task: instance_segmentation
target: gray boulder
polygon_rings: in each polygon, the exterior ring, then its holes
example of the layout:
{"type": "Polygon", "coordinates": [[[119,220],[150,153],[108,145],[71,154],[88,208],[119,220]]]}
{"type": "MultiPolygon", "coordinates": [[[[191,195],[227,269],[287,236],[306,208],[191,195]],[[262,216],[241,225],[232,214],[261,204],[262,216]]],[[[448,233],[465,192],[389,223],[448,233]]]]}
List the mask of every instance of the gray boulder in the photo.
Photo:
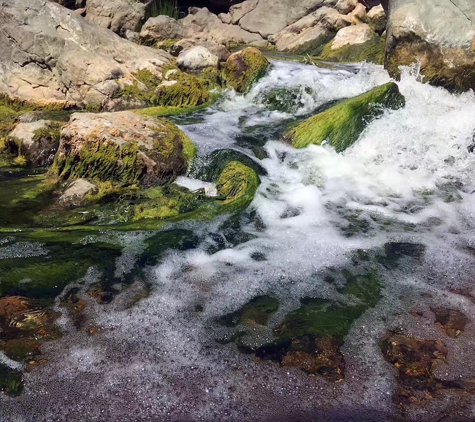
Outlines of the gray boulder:
{"type": "Polygon", "coordinates": [[[87,0],[86,15],[86,19],[91,22],[113,31],[119,34],[124,34],[126,30],[136,31],[143,22],[146,14],[146,6],[142,3],[136,0],[87,0]]]}
{"type": "Polygon", "coordinates": [[[416,2],[409,0],[389,0],[389,18],[388,22],[385,66],[391,75],[396,77],[400,75],[399,66],[419,62],[421,67],[421,73],[425,76],[425,80],[433,84],[456,90],[462,90],[475,89],[475,9],[473,0],[420,0],[416,2]]]}
{"type": "Polygon", "coordinates": [[[161,77],[163,66],[170,62],[171,56],[166,52],[137,45],[121,38],[112,32],[89,22],[77,14],[57,4],[44,0],[0,0],[0,92],[11,97],[34,102],[41,105],[72,106],[83,108],[89,106],[109,108],[118,103],[113,100],[124,83],[133,78],[132,73],[145,68],[155,75],[161,77]]]}
{"type": "Polygon", "coordinates": [[[185,27],[185,38],[192,38],[203,41],[210,41],[227,44],[228,43],[249,44],[253,45],[257,44],[261,45],[266,43],[264,39],[258,34],[249,32],[236,25],[225,24],[215,15],[206,8],[190,8],[190,14],[181,21],[185,27]]]}
{"type": "Polygon", "coordinates": [[[186,38],[181,40],[176,43],[171,47],[170,52],[173,56],[177,57],[182,51],[189,49],[196,46],[202,46],[218,57],[219,62],[226,61],[230,54],[226,47],[222,44],[210,41],[202,41],[191,38],[186,38]]]}
{"type": "Polygon", "coordinates": [[[162,15],[161,16],[153,17],[148,19],[140,31],[140,36],[141,40],[146,42],[173,39],[181,39],[184,35],[184,28],[182,24],[171,17],[162,15]]]}
{"type": "Polygon", "coordinates": [[[336,4],[338,0],[304,0],[296,2],[295,0],[259,0],[257,6],[239,20],[239,24],[242,29],[252,33],[257,33],[266,38],[281,31],[286,27],[296,22],[303,17],[323,6],[332,6],[336,4]]]}

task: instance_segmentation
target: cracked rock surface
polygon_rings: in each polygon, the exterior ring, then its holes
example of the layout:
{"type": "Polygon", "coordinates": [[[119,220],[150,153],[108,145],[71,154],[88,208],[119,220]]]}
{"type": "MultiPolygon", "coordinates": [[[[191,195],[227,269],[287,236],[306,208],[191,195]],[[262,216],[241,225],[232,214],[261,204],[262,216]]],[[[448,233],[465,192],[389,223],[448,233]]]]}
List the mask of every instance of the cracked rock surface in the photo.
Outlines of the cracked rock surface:
{"type": "Polygon", "coordinates": [[[114,99],[122,85],[133,78],[132,73],[142,69],[147,69],[157,76],[161,76],[163,66],[170,62],[171,56],[163,51],[137,45],[121,38],[107,29],[88,22],[76,13],[55,3],[44,0],[0,0],[0,93],[23,100],[31,101],[44,105],[51,104],[84,108],[89,105],[110,108],[128,105],[114,99]]]}

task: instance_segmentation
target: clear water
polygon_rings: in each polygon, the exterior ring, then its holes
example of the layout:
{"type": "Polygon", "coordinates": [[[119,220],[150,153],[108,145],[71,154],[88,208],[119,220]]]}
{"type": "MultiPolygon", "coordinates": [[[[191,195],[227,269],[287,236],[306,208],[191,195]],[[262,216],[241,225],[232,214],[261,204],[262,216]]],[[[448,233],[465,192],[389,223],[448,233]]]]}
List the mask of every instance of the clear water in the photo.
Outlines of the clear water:
{"type": "MultiPolygon", "coordinates": [[[[43,345],[50,362],[25,374],[25,392],[18,398],[0,397],[0,421],[68,420],[175,421],[240,421],[329,420],[334,421],[435,420],[457,404],[450,398],[403,415],[391,398],[396,388],[394,369],[382,358],[378,343],[388,330],[397,329],[422,339],[441,335],[429,318],[419,319],[409,312],[417,308],[429,316],[431,306],[446,306],[463,311],[471,320],[475,317],[475,305],[465,297],[452,292],[456,288],[470,288],[475,279],[475,156],[467,151],[475,126],[475,95],[471,92],[456,96],[420,82],[416,69],[406,69],[398,85],[407,102],[403,109],[388,112],[370,124],[355,145],[339,155],[326,145],[296,150],[278,141],[277,131],[288,122],[304,116],[328,102],[354,96],[390,80],[383,68],[365,64],[330,70],[293,63],[275,62],[273,70],[245,96],[232,93],[209,111],[177,122],[198,146],[201,154],[232,147],[253,155],[252,144],[239,142],[250,133],[268,157],[258,161],[267,170],[252,205],[228,231],[225,216],[209,223],[189,223],[179,226],[197,236],[192,248],[168,249],[153,263],[144,264],[143,280],[150,285],[150,295],[127,309],[121,294],[107,306],[88,301],[90,325],[103,327],[100,335],[90,336],[75,329],[65,313],[59,323],[67,334],[59,341],[43,345]],[[358,251],[377,256],[389,241],[425,245],[423,257],[402,256],[396,265],[372,263],[382,285],[382,299],[353,324],[342,348],[346,364],[345,382],[335,384],[321,377],[310,377],[296,368],[284,368],[274,363],[256,361],[253,355],[239,353],[233,343],[222,345],[215,340],[228,332],[216,323],[216,318],[238,309],[258,295],[270,295],[280,300],[280,307],[269,323],[275,328],[286,313],[299,307],[299,299],[306,297],[337,298],[336,287],[323,276],[327,270],[350,268],[358,251]],[[265,104],[266,94],[276,88],[294,91],[294,105],[291,112],[272,110],[265,104]]],[[[475,344],[471,324],[458,340],[446,339],[451,364],[439,370],[448,379],[471,378],[475,372],[470,352],[475,344]]],[[[129,233],[119,236],[125,252],[117,260],[116,277],[131,271],[152,233],[129,233]]],[[[102,277],[93,267],[78,285],[87,285],[102,277]]],[[[209,185],[183,178],[179,182],[194,189],[209,185]]],[[[473,401],[464,410],[467,420],[475,418],[473,401]]],[[[269,334],[256,332],[257,337],[269,334]]]]}

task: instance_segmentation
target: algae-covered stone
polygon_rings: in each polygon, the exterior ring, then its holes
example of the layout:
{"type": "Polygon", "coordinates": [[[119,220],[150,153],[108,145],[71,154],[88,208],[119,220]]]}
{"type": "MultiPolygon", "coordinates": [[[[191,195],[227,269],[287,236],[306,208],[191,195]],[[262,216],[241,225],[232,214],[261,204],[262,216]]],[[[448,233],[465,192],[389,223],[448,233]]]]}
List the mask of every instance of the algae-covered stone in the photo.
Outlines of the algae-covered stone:
{"type": "Polygon", "coordinates": [[[252,47],[250,47],[233,54],[228,58],[223,67],[223,78],[226,84],[234,89],[238,92],[243,93],[247,91],[251,86],[255,82],[263,76],[264,76],[268,69],[270,64],[264,54],[257,49],[252,47]]]}
{"type": "Polygon", "coordinates": [[[382,65],[384,61],[385,44],[385,40],[372,31],[369,25],[363,23],[356,25],[349,26],[340,30],[335,38],[325,46],[318,58],[322,60],[342,62],[360,62],[364,61],[382,65]]]}
{"type": "Polygon", "coordinates": [[[154,95],[151,99],[152,104],[156,106],[175,107],[195,107],[206,103],[211,100],[211,94],[209,90],[211,85],[208,81],[189,75],[180,73],[174,76],[177,80],[165,81],[157,87],[154,95]]]}
{"type": "Polygon", "coordinates": [[[424,76],[424,80],[432,84],[455,90],[462,90],[475,89],[475,9],[473,0],[420,0],[416,2],[411,0],[389,0],[389,7],[385,67],[391,76],[398,78],[400,74],[400,67],[416,63],[420,63],[420,73],[424,76]]]}
{"type": "Polygon", "coordinates": [[[395,83],[391,82],[375,88],[357,97],[345,100],[316,115],[311,117],[290,129],[283,135],[283,139],[296,148],[302,148],[312,144],[319,145],[326,141],[335,148],[337,152],[343,151],[355,142],[369,122],[384,112],[384,108],[398,109],[405,104],[405,100],[395,83]]]}
{"type": "Polygon", "coordinates": [[[234,203],[235,204],[247,204],[251,202],[259,185],[259,179],[255,171],[251,168],[237,161],[232,161],[225,167],[220,176],[216,185],[219,195],[220,195],[226,198],[224,204],[234,203]]]}
{"type": "Polygon", "coordinates": [[[50,173],[64,180],[73,180],[83,178],[105,182],[110,182],[114,185],[121,186],[163,184],[172,181],[179,175],[186,171],[188,161],[194,154],[194,147],[189,138],[168,120],[145,117],[132,112],[123,112],[95,114],[89,113],[76,113],[72,115],[69,123],[62,129],[59,149],[50,173]]]}
{"type": "Polygon", "coordinates": [[[6,140],[6,149],[12,154],[17,157],[24,157],[29,164],[35,167],[45,167],[51,164],[59,144],[60,124],[45,120],[40,120],[30,123],[19,123],[15,128],[8,136],[6,140]]]}

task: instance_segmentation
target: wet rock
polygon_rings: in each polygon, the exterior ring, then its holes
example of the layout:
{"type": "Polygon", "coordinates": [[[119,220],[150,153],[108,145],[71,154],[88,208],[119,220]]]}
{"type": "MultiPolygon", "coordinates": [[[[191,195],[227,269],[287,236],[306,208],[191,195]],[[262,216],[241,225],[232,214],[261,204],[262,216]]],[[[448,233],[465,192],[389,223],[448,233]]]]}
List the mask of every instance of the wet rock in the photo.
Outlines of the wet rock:
{"type": "Polygon", "coordinates": [[[161,15],[159,16],[149,18],[143,26],[140,32],[140,38],[142,42],[149,43],[162,40],[178,40],[184,37],[184,28],[182,23],[168,16],[161,15]]]}
{"type": "Polygon", "coordinates": [[[21,372],[17,370],[12,369],[0,363],[0,392],[6,395],[14,397],[21,394],[23,390],[23,381],[21,372]]]}
{"type": "Polygon", "coordinates": [[[423,0],[416,2],[409,0],[390,0],[389,5],[390,12],[388,22],[385,66],[391,76],[400,77],[399,67],[420,62],[420,71],[426,81],[432,84],[455,90],[466,90],[475,88],[475,69],[473,65],[475,58],[474,43],[475,19],[475,9],[471,0],[423,0]]]}
{"type": "Polygon", "coordinates": [[[398,384],[398,389],[393,399],[399,404],[405,405],[412,404],[422,404],[426,403],[446,389],[455,389],[457,390],[472,389],[470,381],[444,381],[437,379],[434,375],[434,371],[437,366],[442,363],[446,363],[447,357],[447,349],[444,343],[439,340],[420,340],[400,334],[390,332],[384,338],[381,343],[381,348],[384,358],[396,368],[398,384]]]}
{"type": "Polygon", "coordinates": [[[138,0],[114,0],[113,2],[106,0],[87,0],[87,9],[86,19],[91,22],[120,34],[124,34],[126,30],[136,31],[143,22],[146,14],[146,5],[138,0]]]}
{"type": "Polygon", "coordinates": [[[283,139],[297,148],[302,148],[312,144],[320,145],[325,141],[335,148],[336,152],[341,152],[356,142],[361,133],[370,120],[384,112],[382,106],[394,109],[404,106],[404,99],[395,83],[387,83],[355,98],[345,100],[306,120],[284,133],[283,139]]]}
{"type": "Polygon", "coordinates": [[[223,79],[227,85],[242,93],[248,91],[252,84],[264,76],[268,69],[270,64],[264,54],[255,48],[249,47],[241,51],[235,53],[231,55],[223,66],[223,79]]]}
{"type": "Polygon", "coordinates": [[[293,349],[297,349],[301,348],[304,350],[291,351],[286,354],[281,361],[281,365],[285,367],[296,367],[311,375],[321,375],[334,382],[343,380],[345,365],[344,358],[340,351],[341,344],[330,336],[326,335],[322,337],[314,339],[305,338],[294,341],[293,349]]]}
{"type": "MultiPolygon", "coordinates": [[[[58,108],[69,106],[101,108],[113,104],[121,84],[130,79],[130,74],[145,68],[160,78],[163,66],[170,62],[171,56],[166,52],[143,47],[121,38],[105,28],[100,27],[87,21],[80,16],[57,4],[42,0],[18,0],[13,2],[4,0],[0,4],[0,26],[2,30],[0,34],[0,93],[19,99],[58,108]]],[[[128,103],[134,103],[138,100],[132,97],[128,103]]],[[[122,101],[121,106],[128,106],[126,101],[122,101]]]]}
{"type": "Polygon", "coordinates": [[[98,187],[85,179],[78,179],[73,182],[64,192],[59,199],[60,202],[67,203],[73,205],[77,205],[83,202],[85,198],[88,194],[94,194],[98,192],[98,187]]]}
{"type": "Polygon", "coordinates": [[[237,311],[224,316],[219,319],[220,323],[228,327],[234,327],[240,324],[261,325],[267,325],[271,317],[278,309],[279,303],[277,299],[267,296],[260,296],[253,299],[237,311]]]}
{"type": "Polygon", "coordinates": [[[51,164],[59,144],[59,139],[60,125],[46,120],[38,120],[31,123],[19,123],[13,131],[8,136],[6,140],[6,145],[9,152],[17,157],[24,157],[27,163],[34,167],[46,167],[51,164]]]}
{"type": "Polygon", "coordinates": [[[211,53],[208,49],[202,46],[196,46],[183,51],[179,55],[177,59],[177,65],[181,70],[186,71],[196,72],[209,67],[217,67],[219,62],[219,57],[211,53]]]}
{"type": "Polygon", "coordinates": [[[442,308],[431,308],[431,309],[435,316],[436,320],[436,325],[446,333],[449,337],[456,338],[464,331],[465,327],[469,322],[469,319],[461,312],[457,310],[442,308]]]}
{"type": "Polygon", "coordinates": [[[94,114],[90,113],[76,113],[72,115],[69,123],[62,128],[60,145],[51,173],[63,180],[74,180],[80,178],[112,183],[117,186],[146,185],[168,183],[186,171],[188,161],[194,153],[194,147],[190,140],[173,124],[167,120],[144,117],[128,111],[124,112],[94,114]]]}

